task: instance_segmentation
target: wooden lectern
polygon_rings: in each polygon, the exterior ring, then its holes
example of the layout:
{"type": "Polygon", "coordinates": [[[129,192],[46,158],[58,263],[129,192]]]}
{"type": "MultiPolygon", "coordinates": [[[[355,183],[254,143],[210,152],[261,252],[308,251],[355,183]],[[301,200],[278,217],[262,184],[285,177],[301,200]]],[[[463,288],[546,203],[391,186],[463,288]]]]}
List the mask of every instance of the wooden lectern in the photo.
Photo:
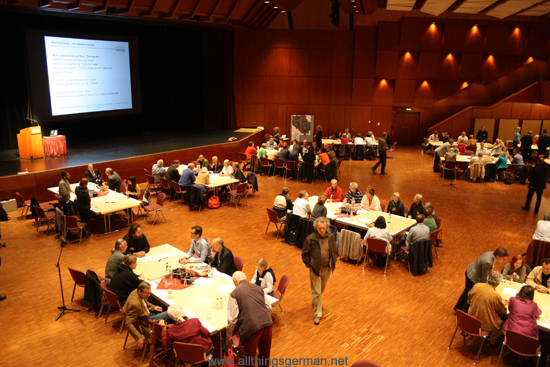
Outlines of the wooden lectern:
{"type": "Polygon", "coordinates": [[[44,157],[43,140],[42,142],[41,126],[33,126],[35,127],[30,127],[20,130],[20,132],[17,136],[19,151],[20,158],[27,159],[35,159],[44,157]]]}

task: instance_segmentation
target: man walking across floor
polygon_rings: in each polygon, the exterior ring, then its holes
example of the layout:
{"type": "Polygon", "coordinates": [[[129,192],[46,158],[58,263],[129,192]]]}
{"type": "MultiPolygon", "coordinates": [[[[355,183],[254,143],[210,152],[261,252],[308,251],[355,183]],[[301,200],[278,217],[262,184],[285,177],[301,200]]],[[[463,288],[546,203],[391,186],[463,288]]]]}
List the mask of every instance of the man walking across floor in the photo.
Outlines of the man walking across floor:
{"type": "Polygon", "coordinates": [[[381,165],[381,174],[383,175],[387,174],[385,171],[387,155],[386,151],[388,150],[388,146],[386,141],[387,137],[388,136],[386,132],[383,132],[382,137],[379,139],[378,144],[378,154],[379,160],[372,169],[373,173],[375,173],[378,166],[381,165]]]}
{"type": "Polygon", "coordinates": [[[227,311],[228,319],[227,334],[230,341],[236,326],[240,339],[240,345],[242,345],[244,350],[245,359],[244,363],[238,363],[242,367],[255,367],[257,362],[258,367],[268,367],[270,364],[270,356],[272,337],[272,331],[271,304],[261,287],[246,281],[246,274],[240,271],[236,271],[232,277],[234,283],[236,287],[231,293],[229,298],[227,311]],[[255,352],[258,351],[257,358],[255,352]]]}
{"type": "Polygon", "coordinates": [[[315,220],[313,225],[316,231],[309,235],[304,242],[302,253],[302,259],[307,268],[310,270],[310,280],[314,311],[314,321],[315,325],[319,325],[322,315],[322,305],[321,298],[331,274],[335,269],[337,254],[335,242],[335,237],[327,230],[331,222],[325,217],[320,217],[315,220]]]}

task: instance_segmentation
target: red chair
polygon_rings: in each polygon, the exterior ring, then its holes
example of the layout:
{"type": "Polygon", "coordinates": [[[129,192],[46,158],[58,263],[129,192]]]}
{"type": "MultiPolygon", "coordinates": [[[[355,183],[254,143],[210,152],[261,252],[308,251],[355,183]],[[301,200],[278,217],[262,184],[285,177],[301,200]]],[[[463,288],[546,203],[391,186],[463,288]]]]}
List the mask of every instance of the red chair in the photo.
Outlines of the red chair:
{"type": "Polygon", "coordinates": [[[210,239],[206,237],[202,237],[207,243],[209,246],[211,244],[211,240],[210,239]]]}
{"type": "Polygon", "coordinates": [[[438,219],[436,221],[437,228],[438,230],[441,226],[443,222],[443,219],[438,217],[438,219]]]}
{"type": "Polygon", "coordinates": [[[173,348],[175,356],[175,367],[179,366],[180,360],[186,364],[197,365],[207,362],[208,358],[204,352],[204,348],[201,345],[178,342],[173,342],[173,348]]]}
{"type": "Polygon", "coordinates": [[[234,256],[234,261],[237,271],[242,271],[242,270],[244,266],[244,262],[243,258],[238,256],[234,256]]]}
{"type": "Polygon", "coordinates": [[[363,266],[363,270],[365,267],[365,260],[370,262],[369,257],[369,253],[371,253],[377,257],[380,256],[385,256],[386,260],[384,274],[386,274],[387,267],[389,256],[387,253],[387,242],[384,240],[372,238],[367,238],[367,251],[363,266]]]}
{"type": "Polygon", "coordinates": [[[270,135],[272,134],[266,134],[268,133],[264,134],[264,139],[266,143],[267,143],[272,136],[270,135]]]}
{"type": "MultiPolygon", "coordinates": [[[[455,161],[445,161],[444,163],[441,178],[442,176],[442,180],[444,183],[446,171],[451,171],[454,175],[454,180],[456,184],[457,174],[457,166],[456,168],[457,162],[455,161]]],[[[456,188],[456,186],[453,182],[453,178],[451,178],[450,184],[448,184],[448,185],[456,188]]],[[[446,186],[447,184],[443,184],[442,186],[446,186]]]]}
{"type": "Polygon", "coordinates": [[[274,161],[274,174],[272,175],[275,175],[276,170],[279,169],[286,170],[285,165],[283,160],[279,158],[275,158],[274,161]]]}
{"type": "MultiPolygon", "coordinates": [[[[407,217],[410,211],[410,208],[406,205],[404,205],[404,211],[405,217],[407,217]]],[[[416,218],[411,218],[414,219],[416,218]]]]}
{"type": "MultiPolygon", "coordinates": [[[[461,171],[459,176],[457,177],[460,178],[464,173],[468,172],[469,168],[469,162],[465,162],[459,161],[461,162],[457,162],[457,168],[461,171]]],[[[468,176],[469,175],[465,176],[468,177],[468,176]]]]}
{"type": "Polygon", "coordinates": [[[298,162],[289,160],[286,165],[283,176],[284,176],[285,181],[287,176],[288,171],[290,171],[292,175],[292,171],[297,167],[297,163],[298,162]]]}
{"type": "Polygon", "coordinates": [[[275,167],[271,164],[270,164],[268,159],[264,157],[263,157],[259,159],[262,167],[262,171],[263,173],[263,169],[266,168],[268,169],[267,173],[269,177],[269,173],[272,167],[273,168],[275,167]]]}
{"type": "Polygon", "coordinates": [[[455,310],[457,319],[457,326],[454,333],[450,343],[447,349],[450,349],[451,346],[459,326],[462,331],[462,334],[464,338],[464,342],[466,343],[466,336],[468,335],[472,337],[481,337],[482,339],[474,364],[476,364],[483,346],[483,345],[490,333],[490,331],[484,330],[482,329],[480,320],[462,311],[457,309],[455,310]]]}
{"type": "Polygon", "coordinates": [[[161,186],[163,192],[168,192],[171,199],[173,191],[169,184],[168,180],[162,177],[159,177],[161,186]]]}
{"type": "Polygon", "coordinates": [[[382,367],[381,365],[375,362],[368,360],[358,360],[351,365],[351,367],[382,367]]]}
{"type": "MultiPolygon", "coordinates": [[[[31,205],[31,200],[25,200],[22,195],[18,192],[15,192],[16,197],[17,205],[23,207],[20,218],[21,217],[27,218],[26,217],[30,209],[31,205]]],[[[53,205],[49,204],[41,204],[40,206],[44,211],[53,210],[55,209],[53,205]]]]}
{"type": "Polygon", "coordinates": [[[154,366],[154,359],[159,357],[167,352],[171,351],[171,348],[164,348],[161,344],[162,350],[155,354],[156,346],[158,340],[162,345],[162,333],[163,331],[161,325],[156,322],[150,320],[150,325],[152,332],[148,342],[150,346],[149,357],[149,367],[154,366]]]}
{"type": "Polygon", "coordinates": [[[511,164],[507,166],[507,170],[505,172],[505,177],[510,178],[512,181],[513,183],[517,166],[516,164],[511,164]]]}
{"type": "Polygon", "coordinates": [[[248,183],[244,182],[246,183],[243,183],[239,184],[235,190],[231,190],[227,193],[229,194],[228,205],[230,202],[232,196],[236,207],[238,210],[238,202],[239,204],[241,198],[244,198],[248,207],[248,204],[249,206],[247,199],[248,188],[247,190],[248,183]]]}
{"type": "Polygon", "coordinates": [[[505,346],[513,352],[523,357],[537,357],[537,362],[536,367],[538,367],[540,361],[541,355],[540,347],[541,347],[540,341],[538,339],[524,334],[509,330],[505,332],[505,337],[498,360],[497,367],[499,366],[505,346]]]}
{"type": "MultiPolygon", "coordinates": [[[[109,290],[105,281],[101,281],[101,286],[104,292],[105,300],[100,308],[100,312],[97,316],[97,318],[101,317],[104,305],[107,304],[109,305],[104,323],[106,324],[111,311],[114,310],[122,310],[118,298],[115,293],[109,290]]],[[[122,333],[121,332],[123,327],[122,324],[118,334],[122,333]]]]}
{"type": "Polygon", "coordinates": [[[275,225],[277,230],[277,234],[276,239],[278,239],[278,237],[283,226],[283,225],[280,221],[278,215],[278,213],[272,209],[266,207],[269,220],[268,225],[264,234],[266,234],[270,224],[272,221],[275,225]],[[278,224],[282,225],[279,228],[278,224]]]}
{"type": "Polygon", "coordinates": [[[251,176],[249,180],[247,182],[247,190],[251,190],[251,195],[252,193],[256,197],[253,182],[254,180],[252,176],[251,176]]]}
{"type": "Polygon", "coordinates": [[[337,172],[338,180],[341,176],[341,172],[340,169],[341,165],[344,160],[343,158],[342,158],[337,161],[337,172]]]}
{"type": "Polygon", "coordinates": [[[69,273],[70,271],[71,276],[75,283],[74,284],[73,291],[70,302],[71,304],[73,301],[75,290],[77,285],[80,287],[84,288],[85,286],[86,281],[86,277],[84,272],[73,269],[69,267],[68,266],[69,273]]]}
{"type": "Polygon", "coordinates": [[[80,222],[78,217],[76,216],[63,216],[63,220],[65,229],[63,236],[66,240],[67,234],[70,230],[71,231],[75,230],[79,232],[79,247],[81,244],[83,232],[86,232],[87,236],[89,235],[85,227],[86,227],[87,223],[81,222],[80,222]]]}
{"type": "MultiPolygon", "coordinates": [[[[157,217],[160,217],[159,214],[160,213],[165,221],[167,224],[167,222],[162,211],[165,198],[166,195],[163,193],[159,193],[157,197],[157,199],[156,204],[152,204],[147,206],[144,208],[147,214],[151,212],[155,212],[154,221],[153,219],[152,227],[155,224],[157,217]]],[[[146,220],[147,222],[147,217],[146,220]]]]}
{"type": "Polygon", "coordinates": [[[181,198],[180,203],[178,207],[181,206],[182,203],[184,198],[184,194],[186,194],[186,191],[182,190],[178,183],[174,181],[171,181],[174,191],[174,198],[173,200],[175,201],[177,197],[177,195],[181,194],[181,198]]]}
{"type": "Polygon", "coordinates": [[[388,151],[389,154],[391,151],[392,155],[390,158],[394,158],[394,154],[393,154],[397,144],[397,142],[393,142],[392,146],[391,147],[388,151]]]}
{"type": "MultiPolygon", "coordinates": [[[[284,311],[281,305],[281,302],[287,287],[290,281],[288,275],[283,275],[280,280],[279,283],[278,288],[273,293],[273,297],[279,300],[278,304],[279,308],[281,311],[281,315],[284,315],[283,313],[284,311]]],[[[284,322],[284,326],[287,326],[286,321],[283,316],[284,322]]]]}
{"type": "Polygon", "coordinates": [[[147,169],[143,168],[143,169],[145,173],[145,175],[150,175],[150,173],[147,169]]]}
{"type": "Polygon", "coordinates": [[[239,153],[240,160],[242,165],[242,170],[246,170],[245,169],[250,163],[250,162],[247,157],[245,153],[239,153]]]}
{"type": "Polygon", "coordinates": [[[156,183],[154,178],[152,175],[146,174],[147,181],[148,183],[147,187],[150,191],[154,191],[153,190],[158,194],[158,191],[160,191],[161,187],[160,185],[156,183]]]}
{"type": "Polygon", "coordinates": [[[46,231],[47,233],[50,229],[54,229],[50,226],[55,218],[55,213],[53,212],[45,212],[41,207],[33,206],[34,209],[37,214],[38,218],[37,223],[36,221],[37,227],[37,233],[39,228],[43,221],[46,221],[48,225],[46,231]]]}
{"type": "Polygon", "coordinates": [[[123,194],[126,194],[127,190],[128,192],[128,187],[127,183],[123,182],[120,187],[119,192],[123,194]]]}
{"type": "Polygon", "coordinates": [[[386,204],[383,202],[381,202],[380,205],[381,211],[384,212],[385,212],[386,204]]]}
{"type": "MultiPolygon", "coordinates": [[[[149,344],[149,339],[147,338],[146,337],[145,342],[143,348],[142,357],[139,363],[143,363],[145,359],[146,351],[149,344]]],[[[120,332],[122,332],[122,328],[125,324],[125,319],[126,321],[127,316],[123,309],[121,307],[119,310],[123,317],[123,319],[120,332]]],[[[143,331],[139,322],[137,320],[134,324],[135,328],[143,335],[143,331]]],[[[129,334],[129,330],[128,329],[125,339],[122,350],[124,351],[126,346],[129,334]]]]}
{"type": "Polygon", "coordinates": [[[435,251],[437,259],[438,257],[438,253],[436,245],[440,235],[442,233],[442,229],[438,229],[430,234],[430,240],[435,251]]]}

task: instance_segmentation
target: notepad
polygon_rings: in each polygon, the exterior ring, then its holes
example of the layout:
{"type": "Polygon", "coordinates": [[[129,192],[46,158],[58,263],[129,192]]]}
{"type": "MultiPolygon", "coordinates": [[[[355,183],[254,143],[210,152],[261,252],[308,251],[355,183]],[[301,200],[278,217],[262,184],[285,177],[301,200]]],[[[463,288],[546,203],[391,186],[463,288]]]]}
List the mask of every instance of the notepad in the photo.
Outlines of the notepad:
{"type": "Polygon", "coordinates": [[[511,288],[505,287],[503,291],[502,290],[502,294],[507,295],[511,297],[515,297],[518,292],[519,291],[511,288]]]}
{"type": "Polygon", "coordinates": [[[225,293],[229,293],[233,291],[236,288],[234,284],[228,284],[219,288],[218,289],[220,292],[225,293]]]}
{"type": "Polygon", "coordinates": [[[165,258],[169,258],[177,255],[175,254],[177,253],[172,253],[168,254],[163,254],[148,256],[140,258],[138,259],[142,262],[145,262],[157,260],[158,261],[165,258]]]}

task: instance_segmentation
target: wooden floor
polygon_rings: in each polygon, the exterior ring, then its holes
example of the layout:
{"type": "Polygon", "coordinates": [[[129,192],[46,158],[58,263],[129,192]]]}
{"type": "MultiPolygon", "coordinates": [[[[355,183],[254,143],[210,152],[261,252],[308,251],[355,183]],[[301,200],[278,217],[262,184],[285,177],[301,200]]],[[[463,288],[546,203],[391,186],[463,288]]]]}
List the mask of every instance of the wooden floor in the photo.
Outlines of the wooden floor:
{"type": "MultiPolygon", "coordinates": [[[[287,185],[293,201],[300,190],[305,189],[312,195],[321,195],[328,185],[320,181],[310,184],[263,176],[259,178],[260,192],[248,198],[250,206],[233,207],[224,205],[220,209],[189,212],[173,203],[166,203],[164,212],[168,223],[146,224],[143,216],[138,219],[152,246],[168,243],[187,252],[190,243],[189,230],[192,225],[202,225],[206,238],[222,237],[234,254],[244,258],[244,270],[249,280],[253,274],[255,259],[262,257],[269,261],[278,278],[285,274],[291,276],[283,304],[288,325],[284,327],[278,308],[273,313],[274,324],[272,358],[348,358],[349,364],[359,359],[371,359],[385,366],[470,366],[479,342],[468,340],[468,347],[458,334],[450,351],[446,349],[456,325],[453,307],[464,286],[464,272],[467,265],[482,253],[504,245],[512,255],[525,252],[537,222],[550,208],[547,190],[538,216],[521,210],[528,189],[518,183],[470,183],[461,178],[455,188],[443,185],[440,176],[432,172],[433,157],[422,154],[420,147],[397,148],[394,159],[388,159],[387,175],[372,174],[370,161],[347,161],[343,163],[341,186],[346,191],[350,181],[358,181],[363,192],[369,184],[374,187],[378,196],[387,203],[394,191],[400,192],[405,204],[410,205],[415,194],[422,193],[425,202],[431,201],[444,224],[444,245],[430,272],[412,277],[403,265],[392,261],[385,276],[382,268],[366,268],[339,261],[323,298],[324,314],[320,325],[314,326],[308,271],[302,263],[300,250],[275,239],[274,226],[264,235],[267,222],[266,207],[272,207],[274,197],[287,185]]],[[[82,288],[77,288],[73,305],[83,312],[67,314],[55,323],[61,303],[56,264],[60,249],[59,242],[53,236],[43,237],[42,229],[37,236],[32,219],[23,221],[15,218],[19,210],[8,223],[2,222],[2,241],[8,244],[1,250],[0,293],[9,297],[0,303],[0,324],[3,330],[0,345],[0,363],[4,366],[139,366],[138,354],[133,351],[135,343],[130,337],[127,351],[120,351],[125,337],[116,335],[121,319],[115,313],[107,325],[86,310],[82,288]]],[[[115,242],[125,233],[115,233],[85,241],[80,248],[75,242],[65,247],[61,263],[67,306],[74,286],[66,266],[84,270],[91,269],[103,276],[105,263],[115,242]]],[[[499,354],[496,350],[493,355],[481,354],[479,366],[496,365],[499,354]]],[[[507,366],[526,365],[509,353],[505,360],[507,366]]]]}

